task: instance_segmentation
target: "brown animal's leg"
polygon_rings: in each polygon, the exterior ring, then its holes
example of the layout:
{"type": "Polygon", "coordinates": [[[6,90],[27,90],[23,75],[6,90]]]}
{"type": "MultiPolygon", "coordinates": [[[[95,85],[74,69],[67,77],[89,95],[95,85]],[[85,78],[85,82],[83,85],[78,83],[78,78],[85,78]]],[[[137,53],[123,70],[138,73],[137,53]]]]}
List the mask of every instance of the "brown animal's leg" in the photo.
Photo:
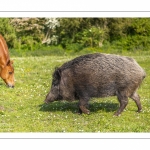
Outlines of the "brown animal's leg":
{"type": "Polygon", "coordinates": [[[85,113],[86,114],[90,114],[90,111],[88,109],[88,100],[82,99],[80,99],[79,102],[79,112],[80,114],[85,113]]]}
{"type": "Polygon", "coordinates": [[[142,108],[140,100],[140,97],[136,92],[134,93],[129,97],[132,98],[134,100],[138,108],[138,111],[136,112],[141,112],[142,110],[142,108]]]}
{"type": "Polygon", "coordinates": [[[129,97],[125,96],[124,92],[120,93],[117,93],[117,97],[120,104],[120,106],[117,112],[113,115],[118,116],[119,116],[125,108],[127,106],[128,102],[128,98],[129,97]]]}

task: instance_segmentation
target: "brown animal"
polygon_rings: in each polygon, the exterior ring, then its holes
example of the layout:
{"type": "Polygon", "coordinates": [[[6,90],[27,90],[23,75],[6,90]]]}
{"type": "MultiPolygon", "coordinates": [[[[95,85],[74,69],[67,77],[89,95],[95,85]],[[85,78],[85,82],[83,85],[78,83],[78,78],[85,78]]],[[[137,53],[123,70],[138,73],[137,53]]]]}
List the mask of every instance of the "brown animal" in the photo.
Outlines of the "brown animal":
{"type": "Polygon", "coordinates": [[[54,71],[53,76],[52,84],[50,92],[46,95],[45,103],[52,102],[55,100],[66,100],[71,101],[76,99],[79,100],[79,112],[89,114],[90,112],[88,108],[88,101],[93,97],[98,97],[117,96],[120,106],[118,110],[115,115],[119,116],[128,103],[128,98],[132,98],[135,102],[138,108],[139,113],[142,109],[139,95],[136,93],[139,87],[146,75],[145,71],[141,68],[135,60],[131,58],[116,55],[95,53],[96,54],[90,54],[81,56],[74,59],[70,61],[65,63],[54,71]]]}
{"type": "Polygon", "coordinates": [[[12,87],[13,88],[15,83],[14,82],[14,68],[12,64],[13,64],[13,60],[12,62],[10,59],[8,48],[5,40],[1,34],[0,37],[0,76],[4,81],[8,87],[12,87]]]}

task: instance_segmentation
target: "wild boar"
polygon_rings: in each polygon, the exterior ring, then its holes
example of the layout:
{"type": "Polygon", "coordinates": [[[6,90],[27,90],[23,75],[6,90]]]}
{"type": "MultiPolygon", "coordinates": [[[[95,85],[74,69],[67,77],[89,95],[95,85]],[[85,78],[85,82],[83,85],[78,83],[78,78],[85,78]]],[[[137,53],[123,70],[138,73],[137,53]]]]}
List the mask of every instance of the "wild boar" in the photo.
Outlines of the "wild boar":
{"type": "Polygon", "coordinates": [[[90,114],[89,107],[88,101],[89,103],[90,98],[95,97],[100,97],[117,96],[120,106],[118,110],[114,115],[119,116],[128,104],[128,98],[132,98],[135,102],[138,108],[139,113],[142,109],[139,95],[137,94],[137,90],[145,77],[146,77],[146,73],[138,64],[134,59],[128,57],[111,54],[93,53],[95,54],[87,54],[76,58],[63,64],[63,65],[55,70],[53,74],[52,85],[50,91],[47,95],[45,101],[46,103],[55,101],[56,100],[69,100],[67,101],[79,100],[79,113],[90,114]]]}

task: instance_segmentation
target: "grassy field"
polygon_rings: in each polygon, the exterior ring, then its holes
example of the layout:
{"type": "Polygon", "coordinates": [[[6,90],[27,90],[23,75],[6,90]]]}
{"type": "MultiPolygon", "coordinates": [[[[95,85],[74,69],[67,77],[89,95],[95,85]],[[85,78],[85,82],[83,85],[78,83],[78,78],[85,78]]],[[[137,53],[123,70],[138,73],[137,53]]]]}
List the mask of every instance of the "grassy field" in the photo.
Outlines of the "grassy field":
{"type": "Polygon", "coordinates": [[[47,105],[43,102],[46,96],[50,89],[51,83],[51,76],[54,68],[75,57],[76,56],[56,56],[22,57],[11,57],[14,61],[15,73],[16,84],[14,89],[7,88],[2,80],[0,80],[0,89],[1,93],[0,100],[0,132],[150,132],[150,68],[150,55],[134,55],[133,53],[128,55],[136,60],[145,69],[147,76],[145,79],[138,92],[141,98],[141,102],[143,107],[143,112],[139,113],[136,113],[137,108],[134,102],[130,99],[125,111],[124,111],[120,117],[113,117],[114,112],[118,109],[119,105],[116,97],[98,98],[91,99],[90,103],[90,107],[91,115],[78,115],[77,112],[78,109],[77,104],[79,102],[75,101],[70,103],[66,101],[58,102],[54,102],[47,105]]]}

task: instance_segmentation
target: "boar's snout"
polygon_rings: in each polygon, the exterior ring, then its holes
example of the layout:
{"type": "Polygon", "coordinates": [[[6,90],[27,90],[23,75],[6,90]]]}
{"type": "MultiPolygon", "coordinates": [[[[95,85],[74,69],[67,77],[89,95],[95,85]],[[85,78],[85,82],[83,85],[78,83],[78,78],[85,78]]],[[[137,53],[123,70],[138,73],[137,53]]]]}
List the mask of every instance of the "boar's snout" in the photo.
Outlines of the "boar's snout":
{"type": "Polygon", "coordinates": [[[48,93],[44,102],[47,103],[55,101],[55,100],[54,96],[50,93],[49,94],[48,93]]]}

